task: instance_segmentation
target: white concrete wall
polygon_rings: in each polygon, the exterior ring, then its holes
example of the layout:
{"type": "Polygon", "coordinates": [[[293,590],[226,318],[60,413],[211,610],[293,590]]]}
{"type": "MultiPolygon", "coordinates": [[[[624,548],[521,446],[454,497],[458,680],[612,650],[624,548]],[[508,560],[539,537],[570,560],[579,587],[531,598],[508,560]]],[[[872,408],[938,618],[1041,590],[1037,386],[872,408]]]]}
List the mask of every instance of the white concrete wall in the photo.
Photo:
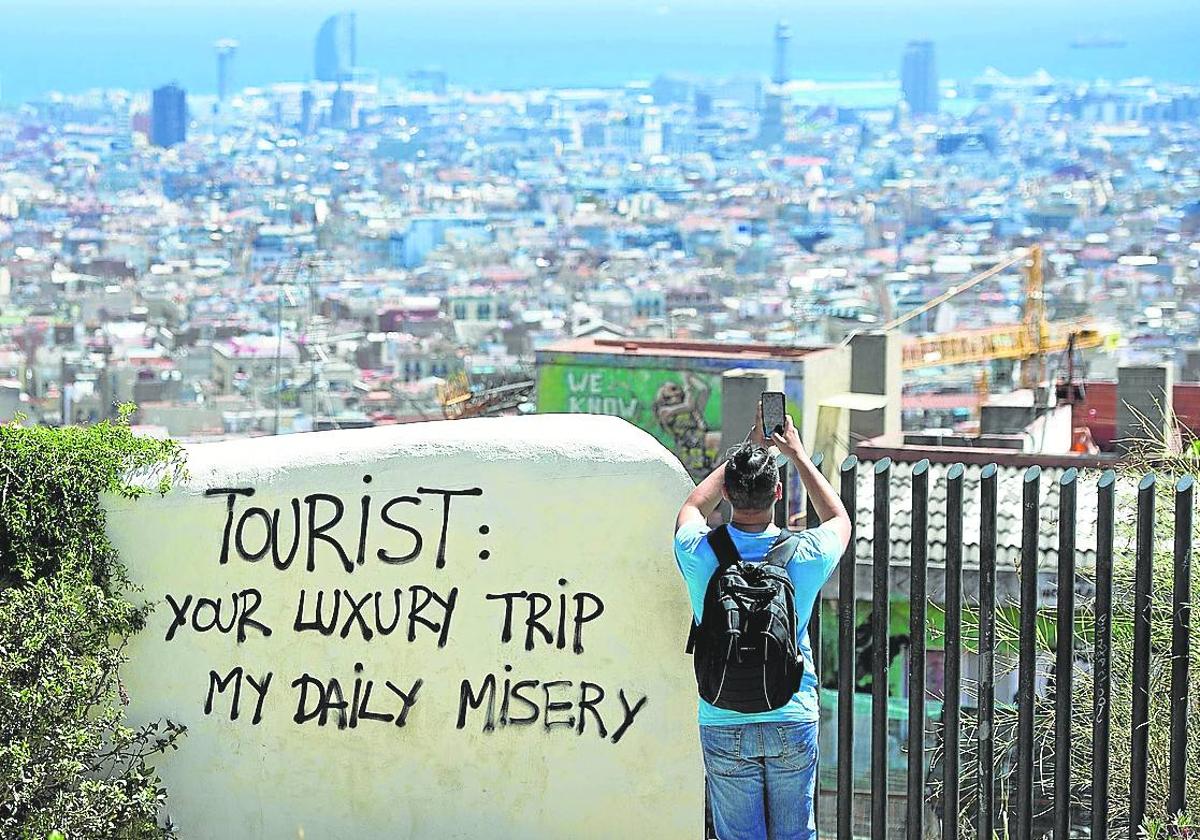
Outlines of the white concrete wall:
{"type": "Polygon", "coordinates": [[[135,724],[165,716],[188,725],[188,735],[159,764],[169,791],[167,812],[186,838],[690,837],[701,832],[702,781],[690,660],[682,653],[689,608],[670,550],[674,513],[692,485],[675,458],[647,434],[616,418],[577,415],[462,421],[196,445],[187,451],[189,479],[166,497],[109,501],[109,531],[143,596],[157,605],[147,628],[133,640],[124,677],[135,724]],[[525,650],[529,600],[513,597],[512,639],[502,640],[506,600],[486,597],[519,591],[544,593],[551,644],[533,629],[533,650],[525,650]],[[410,642],[408,615],[415,585],[455,599],[443,647],[438,644],[447,611],[435,598],[422,609],[410,642]],[[332,635],[295,628],[301,592],[305,599],[301,622],[312,621],[318,591],[328,620],[336,591],[342,600],[332,635]],[[301,516],[298,548],[289,568],[277,569],[266,525],[278,509],[278,564],[285,565],[294,540],[293,503],[301,516]],[[496,680],[494,705],[462,706],[462,689],[482,693],[489,674],[496,680]],[[257,604],[239,642],[233,605],[257,604]],[[600,600],[603,613],[580,624],[582,652],[574,652],[576,605],[587,620],[600,600]],[[391,625],[397,588],[401,599],[401,621],[388,636],[376,624],[391,625]],[[331,707],[322,726],[317,711],[318,686],[331,707]],[[340,521],[321,532],[336,507],[335,497],[345,506],[340,521]],[[504,684],[528,682],[505,703],[504,684]],[[309,571],[310,511],[316,531],[309,571]],[[230,498],[221,488],[255,491],[230,498]],[[327,537],[342,545],[349,569],[327,537]],[[211,677],[232,678],[221,691],[211,677]],[[592,707],[580,714],[581,690],[592,707]],[[181,627],[168,597],[181,606],[181,627]],[[337,700],[347,703],[343,729],[337,700]],[[479,492],[448,497],[441,490],[479,492]]]}
{"type": "Polygon", "coordinates": [[[1024,442],[1024,451],[1038,453],[1069,453],[1073,436],[1073,413],[1070,404],[1062,404],[1039,416],[1027,427],[1024,442]]]}

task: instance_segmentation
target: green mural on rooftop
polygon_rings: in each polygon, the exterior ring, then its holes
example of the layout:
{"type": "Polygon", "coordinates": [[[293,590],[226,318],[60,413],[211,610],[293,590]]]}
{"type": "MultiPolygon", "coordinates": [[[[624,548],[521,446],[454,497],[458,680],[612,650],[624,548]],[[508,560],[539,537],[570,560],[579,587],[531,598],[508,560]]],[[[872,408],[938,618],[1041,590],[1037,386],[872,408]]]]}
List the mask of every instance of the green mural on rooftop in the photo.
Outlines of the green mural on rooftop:
{"type": "Polygon", "coordinates": [[[673,451],[695,478],[704,474],[717,462],[721,416],[719,375],[650,368],[610,368],[576,365],[544,365],[538,371],[537,406],[539,413],[586,413],[619,416],[648,432],[673,451]]]}

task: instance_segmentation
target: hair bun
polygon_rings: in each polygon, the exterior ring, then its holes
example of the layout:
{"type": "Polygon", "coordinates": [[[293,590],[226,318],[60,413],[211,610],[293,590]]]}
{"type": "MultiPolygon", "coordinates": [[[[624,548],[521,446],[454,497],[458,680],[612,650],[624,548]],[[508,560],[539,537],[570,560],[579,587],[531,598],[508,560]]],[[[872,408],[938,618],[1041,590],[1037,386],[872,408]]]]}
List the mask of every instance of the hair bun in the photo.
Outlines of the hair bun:
{"type": "Polygon", "coordinates": [[[767,450],[760,446],[748,444],[736,450],[732,456],[736,467],[744,469],[751,473],[755,473],[762,469],[769,457],[767,450]]]}
{"type": "Polygon", "coordinates": [[[765,469],[771,462],[771,454],[764,446],[746,442],[729,449],[726,456],[729,467],[737,471],[749,474],[755,474],[765,469]]]}

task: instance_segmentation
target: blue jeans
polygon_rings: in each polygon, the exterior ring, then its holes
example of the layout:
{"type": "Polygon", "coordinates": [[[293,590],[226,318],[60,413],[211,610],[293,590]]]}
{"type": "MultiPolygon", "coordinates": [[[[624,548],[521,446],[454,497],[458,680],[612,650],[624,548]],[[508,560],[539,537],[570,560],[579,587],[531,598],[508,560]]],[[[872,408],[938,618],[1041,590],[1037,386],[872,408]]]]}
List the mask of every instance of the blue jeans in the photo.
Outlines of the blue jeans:
{"type": "Polygon", "coordinates": [[[700,726],[700,737],[715,828],[719,840],[808,840],[817,836],[813,803],[817,754],[817,723],[779,722],[724,726],[700,726]]]}

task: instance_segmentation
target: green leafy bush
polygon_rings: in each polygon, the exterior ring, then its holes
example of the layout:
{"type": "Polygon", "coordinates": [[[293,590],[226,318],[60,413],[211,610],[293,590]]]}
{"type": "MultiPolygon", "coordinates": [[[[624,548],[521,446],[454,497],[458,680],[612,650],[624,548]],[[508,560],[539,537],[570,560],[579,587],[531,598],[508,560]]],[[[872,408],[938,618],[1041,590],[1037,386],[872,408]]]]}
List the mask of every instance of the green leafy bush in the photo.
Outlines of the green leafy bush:
{"type": "Polygon", "coordinates": [[[0,424],[0,837],[45,838],[56,832],[67,840],[79,838],[158,838],[172,833],[157,821],[166,794],[148,759],[173,746],[184,727],[166,720],[135,730],[125,725],[119,669],[126,639],[144,624],[146,607],[130,603],[124,595],[131,587],[104,529],[103,492],[138,497],[149,485],[164,493],[181,467],[181,453],[173,443],[136,438],[127,426],[128,409],[117,422],[58,429],[0,424]]]}

